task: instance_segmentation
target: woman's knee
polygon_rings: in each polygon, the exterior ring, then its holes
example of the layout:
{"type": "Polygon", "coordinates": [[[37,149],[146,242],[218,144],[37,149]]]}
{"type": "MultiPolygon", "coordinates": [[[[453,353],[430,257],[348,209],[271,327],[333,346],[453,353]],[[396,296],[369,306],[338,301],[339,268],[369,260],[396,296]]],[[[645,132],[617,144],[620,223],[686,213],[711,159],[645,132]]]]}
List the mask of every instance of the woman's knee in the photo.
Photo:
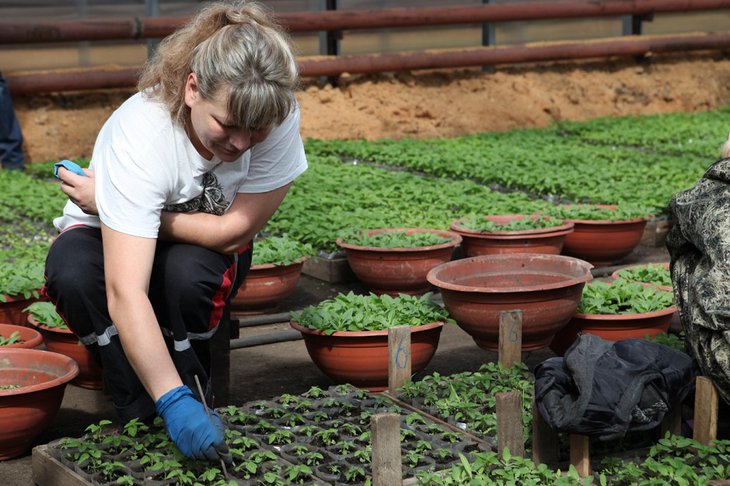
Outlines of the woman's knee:
{"type": "Polygon", "coordinates": [[[45,268],[46,288],[49,295],[53,298],[57,298],[63,295],[75,295],[104,291],[103,258],[100,241],[96,241],[87,234],[83,234],[80,230],[72,230],[68,235],[62,234],[52,245],[47,256],[45,268]]]}
{"type": "Polygon", "coordinates": [[[181,304],[188,303],[194,305],[202,300],[208,300],[223,287],[230,284],[235,258],[191,245],[176,245],[163,253],[158,252],[152,277],[153,283],[151,287],[164,288],[167,297],[181,304]]]}

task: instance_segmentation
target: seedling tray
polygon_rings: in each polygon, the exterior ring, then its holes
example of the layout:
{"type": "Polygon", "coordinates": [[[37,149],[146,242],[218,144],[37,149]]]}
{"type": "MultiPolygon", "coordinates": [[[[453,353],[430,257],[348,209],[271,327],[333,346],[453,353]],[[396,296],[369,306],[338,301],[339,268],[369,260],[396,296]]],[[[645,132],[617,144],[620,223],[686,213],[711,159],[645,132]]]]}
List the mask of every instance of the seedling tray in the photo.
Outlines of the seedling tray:
{"type": "MultiPolygon", "coordinates": [[[[64,448],[61,440],[33,449],[33,471],[35,483],[41,486],[112,485],[122,476],[131,484],[180,484],[179,479],[167,475],[177,469],[188,471],[202,484],[267,484],[287,486],[291,484],[329,485],[363,484],[372,474],[370,464],[370,419],[375,413],[401,413],[401,452],[404,478],[414,477],[419,471],[447,469],[459,460],[459,453],[471,458],[471,452],[491,450],[490,444],[463,432],[456,427],[429,416],[386,395],[374,395],[350,386],[336,386],[327,390],[313,389],[302,395],[283,395],[273,399],[250,402],[239,407],[231,406],[216,410],[229,429],[227,440],[231,449],[240,449],[240,454],[234,456],[234,467],[227,467],[228,477],[224,477],[217,464],[182,459],[178,453],[161,452],[156,462],[170,465],[151,472],[140,459],[141,453],[132,454],[128,451],[100,446],[102,458],[92,467],[89,460],[76,461],[72,458],[73,448],[64,448]],[[249,468],[251,454],[269,458],[254,473],[249,468]],[[106,475],[99,470],[99,463],[115,462],[119,465],[106,475]],[[292,471],[299,471],[298,479],[293,481],[288,479],[292,471]],[[310,462],[319,457],[319,464],[310,462]],[[210,479],[201,480],[207,473],[210,479]]],[[[156,435],[162,428],[158,424],[151,429],[156,435]]],[[[83,440],[94,440],[88,434],[83,440]]],[[[96,440],[104,440],[97,432],[96,440]]]]}

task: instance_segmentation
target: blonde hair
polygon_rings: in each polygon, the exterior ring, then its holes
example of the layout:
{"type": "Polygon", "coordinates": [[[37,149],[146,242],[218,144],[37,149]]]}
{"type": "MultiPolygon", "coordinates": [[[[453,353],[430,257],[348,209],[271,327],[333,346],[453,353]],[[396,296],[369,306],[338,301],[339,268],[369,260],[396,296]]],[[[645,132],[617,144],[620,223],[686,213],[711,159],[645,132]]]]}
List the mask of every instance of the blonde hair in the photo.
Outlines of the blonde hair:
{"type": "Polygon", "coordinates": [[[726,158],[730,157],[730,132],[727,139],[723,145],[721,149],[721,158],[726,158]]]}
{"type": "Polygon", "coordinates": [[[145,65],[137,86],[140,91],[145,91],[165,104],[176,122],[184,125],[189,118],[189,109],[184,101],[184,89],[189,73],[195,73],[200,94],[206,100],[213,100],[221,89],[228,92],[228,114],[232,124],[258,130],[270,128],[282,122],[291,111],[295,103],[293,92],[298,81],[298,72],[294,54],[287,34],[275,23],[267,9],[259,3],[235,3],[214,2],[203,9],[187,24],[163,40],[154,55],[145,65]]]}

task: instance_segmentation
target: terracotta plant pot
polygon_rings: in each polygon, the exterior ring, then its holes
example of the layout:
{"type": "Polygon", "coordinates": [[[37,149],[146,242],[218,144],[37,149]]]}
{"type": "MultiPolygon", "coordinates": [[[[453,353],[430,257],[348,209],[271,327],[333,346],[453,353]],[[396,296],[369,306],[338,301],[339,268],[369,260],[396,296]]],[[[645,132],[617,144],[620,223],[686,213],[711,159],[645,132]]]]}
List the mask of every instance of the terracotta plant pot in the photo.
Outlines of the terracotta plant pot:
{"type": "MultiPolygon", "coordinates": [[[[599,220],[565,219],[574,223],[574,231],[566,236],[563,249],[563,254],[585,260],[597,267],[614,264],[631,253],[640,242],[648,220],[643,218],[621,220],[599,220]]],[[[605,205],[596,205],[598,208],[615,209],[617,206],[605,205]]]]}
{"type": "MultiPolygon", "coordinates": [[[[573,231],[573,222],[562,222],[555,227],[526,230],[498,231],[477,231],[462,226],[463,220],[457,220],[451,224],[450,229],[460,235],[463,240],[462,246],[465,256],[469,257],[483,255],[509,253],[530,253],[561,254],[565,238],[573,231]]],[[[485,219],[501,225],[516,220],[520,220],[530,216],[517,214],[507,215],[484,216],[485,219]]]]}
{"type": "Polygon", "coordinates": [[[461,236],[453,232],[441,230],[413,228],[390,228],[384,229],[369,230],[368,234],[372,236],[380,233],[404,231],[408,234],[429,232],[451,240],[449,242],[431,246],[402,248],[389,248],[353,245],[338,239],[337,244],[345,250],[350,267],[357,278],[365,284],[371,292],[379,295],[386,294],[394,296],[399,294],[420,295],[428,292],[431,288],[426,278],[427,273],[435,266],[451,260],[454,250],[462,241],[461,236]]]}
{"type": "MultiPolygon", "coordinates": [[[[662,263],[639,264],[627,266],[619,269],[613,272],[610,276],[614,279],[621,278],[620,273],[625,270],[632,270],[639,269],[645,267],[649,265],[656,266],[660,266],[669,271],[669,262],[664,262],[662,263]]],[[[670,285],[661,285],[657,283],[640,280],[635,280],[645,283],[649,283],[655,285],[663,290],[672,291],[673,287],[670,285]]],[[[634,280],[633,278],[628,280],[634,280]]]]}
{"type": "Polygon", "coordinates": [[[302,257],[298,262],[287,265],[278,265],[268,264],[252,265],[244,281],[236,294],[231,300],[231,308],[238,313],[247,314],[259,314],[275,312],[279,303],[290,295],[294,291],[301,276],[302,270],[306,257],[302,257]]]}
{"type": "Polygon", "coordinates": [[[486,255],[462,259],[440,265],[429,272],[427,280],[440,289],[447,311],[461,328],[471,336],[479,347],[492,351],[498,350],[500,311],[522,310],[522,349],[527,352],[548,346],[556,333],[566,325],[577,309],[585,283],[592,280],[589,263],[574,258],[558,255],[512,253],[499,255],[486,255]]]}
{"type": "Polygon", "coordinates": [[[0,385],[21,386],[14,389],[0,389],[0,461],[19,456],[30,448],[34,439],[47,427],[54,418],[62,402],[66,384],[78,374],[78,367],[75,361],[66,356],[51,352],[33,349],[7,349],[0,352],[0,385]]]}
{"type": "Polygon", "coordinates": [[[26,321],[42,334],[47,350],[67,356],[75,360],[79,368],[78,376],[73,380],[73,384],[84,388],[98,390],[103,389],[102,369],[96,360],[70,329],[64,328],[49,327],[42,324],[38,323],[34,317],[29,315],[26,321]]]}
{"type": "Polygon", "coordinates": [[[562,356],[573,343],[579,333],[590,333],[611,341],[616,341],[629,338],[644,338],[666,332],[676,311],[676,306],[672,306],[665,309],[651,312],[634,314],[586,314],[576,313],[567,325],[557,333],[550,347],[555,353],[562,356]]]}
{"type": "Polygon", "coordinates": [[[34,329],[24,326],[20,326],[12,324],[4,324],[0,323],[0,336],[6,339],[10,337],[14,332],[18,332],[19,336],[19,342],[12,344],[8,344],[0,346],[0,350],[11,348],[35,348],[43,344],[43,338],[41,334],[34,329]]]}
{"type": "Polygon", "coordinates": [[[27,319],[27,313],[22,311],[27,307],[34,302],[39,300],[33,297],[27,299],[21,295],[11,296],[5,295],[6,302],[0,302],[0,322],[4,323],[13,324],[21,326],[25,326],[27,319]]]}
{"type": "MultiPolygon", "coordinates": [[[[343,331],[327,335],[320,331],[307,328],[292,320],[290,326],[302,333],[309,355],[318,368],[335,383],[348,383],[376,392],[385,390],[388,385],[388,330],[351,332],[343,331]]],[[[411,366],[412,374],[420,371],[430,362],[436,350],[444,323],[439,321],[411,328],[411,366]]]]}

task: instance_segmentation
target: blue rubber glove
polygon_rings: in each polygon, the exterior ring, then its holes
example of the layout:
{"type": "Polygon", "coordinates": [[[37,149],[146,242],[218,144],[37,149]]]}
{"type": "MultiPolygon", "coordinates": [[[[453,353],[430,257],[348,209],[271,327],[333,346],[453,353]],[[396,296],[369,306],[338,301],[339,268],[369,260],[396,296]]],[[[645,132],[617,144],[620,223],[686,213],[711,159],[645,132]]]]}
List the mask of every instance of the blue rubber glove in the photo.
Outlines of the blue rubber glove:
{"type": "Polygon", "coordinates": [[[69,160],[64,160],[54,164],[54,176],[58,179],[58,171],[59,167],[63,167],[68,170],[78,175],[85,176],[86,175],[80,166],[74,162],[69,160]]]}
{"type": "Polygon", "coordinates": [[[180,451],[186,456],[194,459],[225,460],[231,456],[224,441],[224,426],[217,414],[213,413],[208,417],[203,404],[197,400],[189,387],[183,385],[166,392],[155,404],[158,415],[163,418],[169,435],[180,451]]]}

